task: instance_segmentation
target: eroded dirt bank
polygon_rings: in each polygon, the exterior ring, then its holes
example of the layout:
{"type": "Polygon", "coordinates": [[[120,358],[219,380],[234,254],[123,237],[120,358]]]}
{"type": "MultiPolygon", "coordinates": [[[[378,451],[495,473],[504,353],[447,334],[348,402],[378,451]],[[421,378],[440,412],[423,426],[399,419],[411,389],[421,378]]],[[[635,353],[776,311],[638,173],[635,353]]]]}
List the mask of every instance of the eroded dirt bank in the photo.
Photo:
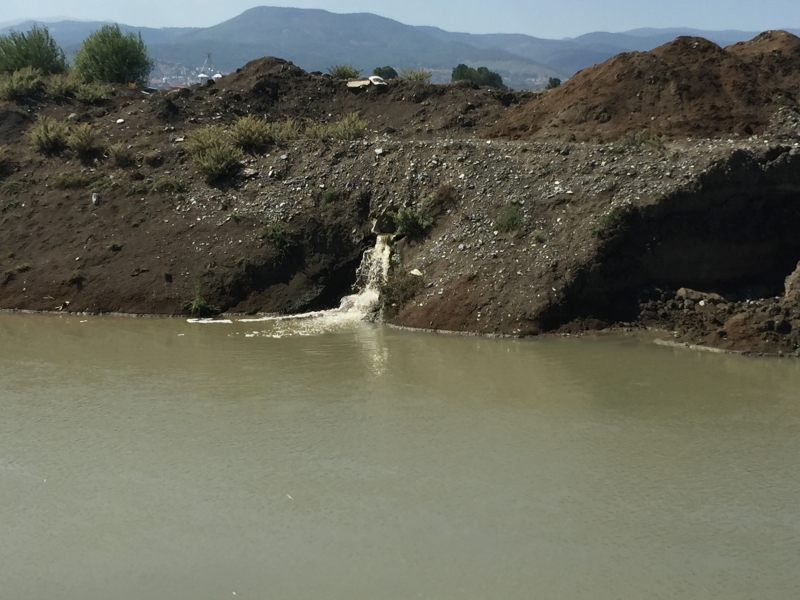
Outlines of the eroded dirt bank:
{"type": "Polygon", "coordinates": [[[297,312],[335,306],[352,288],[363,251],[374,244],[373,222],[404,208],[425,208],[433,224],[419,239],[397,238],[391,278],[384,290],[386,319],[412,327],[517,335],[581,331],[612,326],[662,329],[678,340],[743,351],[793,354],[800,341],[800,110],[786,89],[759,112],[758,136],[728,129],[710,138],[679,134],[658,138],[621,125],[609,141],[574,141],[574,135],[555,136],[552,129],[524,141],[479,137],[496,134],[497,121],[543,99],[460,86],[429,86],[399,82],[383,94],[357,94],[321,75],[307,74],[277,58],[254,62],[216,85],[153,95],[119,88],[98,107],[38,100],[0,106],[0,143],[11,147],[10,167],[3,174],[0,201],[0,308],[176,314],[199,286],[204,299],[224,310],[235,312],[297,312]],[[357,109],[369,122],[364,139],[354,142],[300,139],[247,158],[239,176],[212,187],[204,182],[183,150],[183,140],[192,130],[252,112],[273,119],[291,117],[332,120],[357,109]],[[66,152],[48,158],[33,152],[25,138],[37,112],[72,122],[91,122],[101,129],[105,144],[122,143],[134,160],[123,168],[101,153],[86,162],[66,152]],[[88,183],[75,189],[57,189],[68,175],[82,174],[88,183]]]}

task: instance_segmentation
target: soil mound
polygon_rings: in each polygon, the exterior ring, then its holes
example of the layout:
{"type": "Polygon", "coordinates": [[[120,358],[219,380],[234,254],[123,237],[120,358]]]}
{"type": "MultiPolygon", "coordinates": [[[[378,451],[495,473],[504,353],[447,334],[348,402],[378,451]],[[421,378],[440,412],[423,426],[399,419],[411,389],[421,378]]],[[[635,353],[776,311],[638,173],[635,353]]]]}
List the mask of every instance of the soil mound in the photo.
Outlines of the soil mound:
{"type": "Polygon", "coordinates": [[[800,86],[800,38],[783,31],[768,31],[749,41],[722,48],[704,38],[680,37],[651,51],[620,54],[601,64],[582,70],[563,85],[511,111],[495,126],[490,129],[490,135],[515,139],[571,138],[588,141],[612,141],[633,133],[645,131],[652,135],[711,137],[732,133],[749,134],[763,132],[777,108],[785,106],[796,108],[800,86]]]}
{"type": "Polygon", "coordinates": [[[436,85],[399,79],[390,81],[388,86],[353,89],[347,87],[346,83],[319,72],[309,73],[288,61],[272,57],[264,57],[250,62],[235,72],[210,85],[193,87],[189,93],[183,92],[183,105],[191,117],[207,111],[210,103],[221,115],[256,114],[272,120],[291,118],[302,120],[328,121],[356,111],[367,121],[369,130],[417,137],[446,132],[452,135],[468,135],[480,128],[494,124],[510,106],[530,98],[532,93],[491,90],[463,82],[447,85],[436,85]]]}

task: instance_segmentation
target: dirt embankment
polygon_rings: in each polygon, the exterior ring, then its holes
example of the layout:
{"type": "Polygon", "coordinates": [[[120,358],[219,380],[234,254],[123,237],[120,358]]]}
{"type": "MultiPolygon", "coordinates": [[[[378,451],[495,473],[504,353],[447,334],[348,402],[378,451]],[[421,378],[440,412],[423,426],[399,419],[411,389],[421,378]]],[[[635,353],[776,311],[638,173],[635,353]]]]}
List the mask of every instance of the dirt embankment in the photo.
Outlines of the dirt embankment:
{"type": "Polygon", "coordinates": [[[518,335],[581,331],[612,326],[664,329],[681,342],[768,353],[792,353],[800,346],[799,238],[800,222],[800,108],[792,101],[799,71],[793,60],[797,38],[770,32],[746,44],[722,50],[704,41],[680,40],[654,51],[659,62],[673,61],[672,79],[713,82],[711,66],[734,59],[749,66],[730,70],[757,75],[759,101],[747,106],[758,117],[730,116],[721,99],[739,91],[715,83],[717,109],[707,108],[704,95],[684,95],[680,109],[665,103],[658,119],[624,118],[643,80],[627,63],[653,60],[649,53],[626,55],[585,71],[560,88],[539,97],[455,85],[438,87],[397,81],[385,91],[350,92],[343,84],[276,59],[257,60],[214,85],[153,95],[120,88],[100,106],[38,102],[0,106],[0,143],[11,146],[12,168],[2,175],[0,203],[0,308],[177,314],[199,282],[205,299],[227,311],[294,312],[334,306],[352,287],[363,250],[374,244],[373,219],[402,209],[427,207],[434,224],[419,240],[396,239],[393,273],[386,291],[386,318],[413,327],[518,335]],[[299,140],[246,159],[240,175],[212,188],[200,178],[181,145],[187,133],[207,125],[228,123],[241,114],[329,121],[356,110],[369,122],[363,141],[299,140]],[[83,162],[68,152],[46,158],[33,152],[24,137],[36,113],[98,126],[106,144],[122,143],[134,158],[124,169],[102,154],[83,162]],[[607,122],[574,120],[557,127],[540,126],[538,107],[552,105],[563,113],[579,91],[590,85],[614,108],[607,122]],[[710,113],[719,117],[686,140],[688,106],[698,124],[710,113]],[[479,138],[486,135],[517,133],[524,116],[530,141],[479,138]],[[87,177],[85,188],[57,189],[65,174],[87,177]],[[665,138],[638,134],[648,123],[665,138]],[[761,93],[778,81],[782,95],[761,93]],[[759,135],[743,135],[742,122],[759,135]]]}
{"type": "Polygon", "coordinates": [[[768,31],[749,41],[722,48],[702,38],[681,37],[651,51],[620,54],[604,63],[583,69],[563,85],[509,112],[491,131],[491,135],[516,139],[564,139],[607,142],[638,132],[669,137],[713,137],[731,134],[747,136],[764,132],[776,107],[796,106],[800,96],[800,39],[783,31],[768,31]]]}

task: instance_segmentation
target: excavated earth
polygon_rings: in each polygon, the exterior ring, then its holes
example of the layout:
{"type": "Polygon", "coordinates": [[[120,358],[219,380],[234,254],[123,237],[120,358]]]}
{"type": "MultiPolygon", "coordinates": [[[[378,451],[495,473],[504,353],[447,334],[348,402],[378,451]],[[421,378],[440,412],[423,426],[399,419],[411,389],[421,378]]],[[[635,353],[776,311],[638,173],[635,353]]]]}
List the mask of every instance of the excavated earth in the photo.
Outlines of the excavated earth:
{"type": "Polygon", "coordinates": [[[331,307],[352,290],[363,252],[375,243],[374,223],[392,230],[390,216],[400,208],[425,206],[436,221],[422,238],[395,238],[391,277],[384,289],[384,319],[417,328],[509,335],[570,334],[606,328],[651,329],[676,342],[753,353],[794,355],[800,346],[800,108],[796,102],[800,72],[800,40],[782,32],[770,32],[723,50],[704,40],[682,38],[650,53],[630,53],[583,71],[559,88],[540,95],[480,89],[465,84],[438,86],[393,81],[387,90],[354,91],[322,74],[309,74],[280,59],[257,60],[212,85],[152,94],[118,87],[98,106],[32,100],[0,106],[0,143],[11,147],[11,166],[0,177],[0,308],[177,315],[198,284],[204,299],[230,313],[295,312],[331,307]],[[215,186],[205,184],[182,147],[186,133],[211,124],[226,124],[242,114],[330,121],[357,110],[368,123],[364,138],[354,142],[302,139],[247,158],[240,175],[215,186]],[[73,122],[91,122],[102,131],[103,143],[128,145],[135,161],[123,169],[101,154],[83,162],[68,152],[46,158],[32,151],[25,135],[38,113],[73,122]],[[89,175],[93,181],[84,189],[54,189],[64,173],[89,175]],[[592,120],[591,98],[606,116],[592,120]],[[689,85],[675,101],[669,89],[689,85]],[[280,229],[282,244],[268,233],[280,229]]]}

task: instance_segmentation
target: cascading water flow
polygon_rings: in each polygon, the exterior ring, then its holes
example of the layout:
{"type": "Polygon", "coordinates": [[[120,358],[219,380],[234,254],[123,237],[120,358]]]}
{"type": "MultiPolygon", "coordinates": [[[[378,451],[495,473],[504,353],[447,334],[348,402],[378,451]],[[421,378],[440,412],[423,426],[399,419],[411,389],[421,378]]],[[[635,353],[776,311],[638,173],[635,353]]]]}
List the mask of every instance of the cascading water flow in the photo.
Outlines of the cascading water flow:
{"type": "MultiPolygon", "coordinates": [[[[343,297],[338,308],[292,315],[270,316],[239,319],[235,322],[246,323],[273,323],[271,331],[247,333],[248,338],[263,335],[273,337],[283,337],[289,335],[311,335],[333,329],[339,326],[364,320],[371,316],[377,308],[380,298],[380,288],[387,278],[391,257],[390,234],[379,234],[373,248],[365,251],[357,273],[357,285],[361,290],[357,293],[343,297]]],[[[193,323],[231,323],[231,320],[189,319],[193,323]]]]}

